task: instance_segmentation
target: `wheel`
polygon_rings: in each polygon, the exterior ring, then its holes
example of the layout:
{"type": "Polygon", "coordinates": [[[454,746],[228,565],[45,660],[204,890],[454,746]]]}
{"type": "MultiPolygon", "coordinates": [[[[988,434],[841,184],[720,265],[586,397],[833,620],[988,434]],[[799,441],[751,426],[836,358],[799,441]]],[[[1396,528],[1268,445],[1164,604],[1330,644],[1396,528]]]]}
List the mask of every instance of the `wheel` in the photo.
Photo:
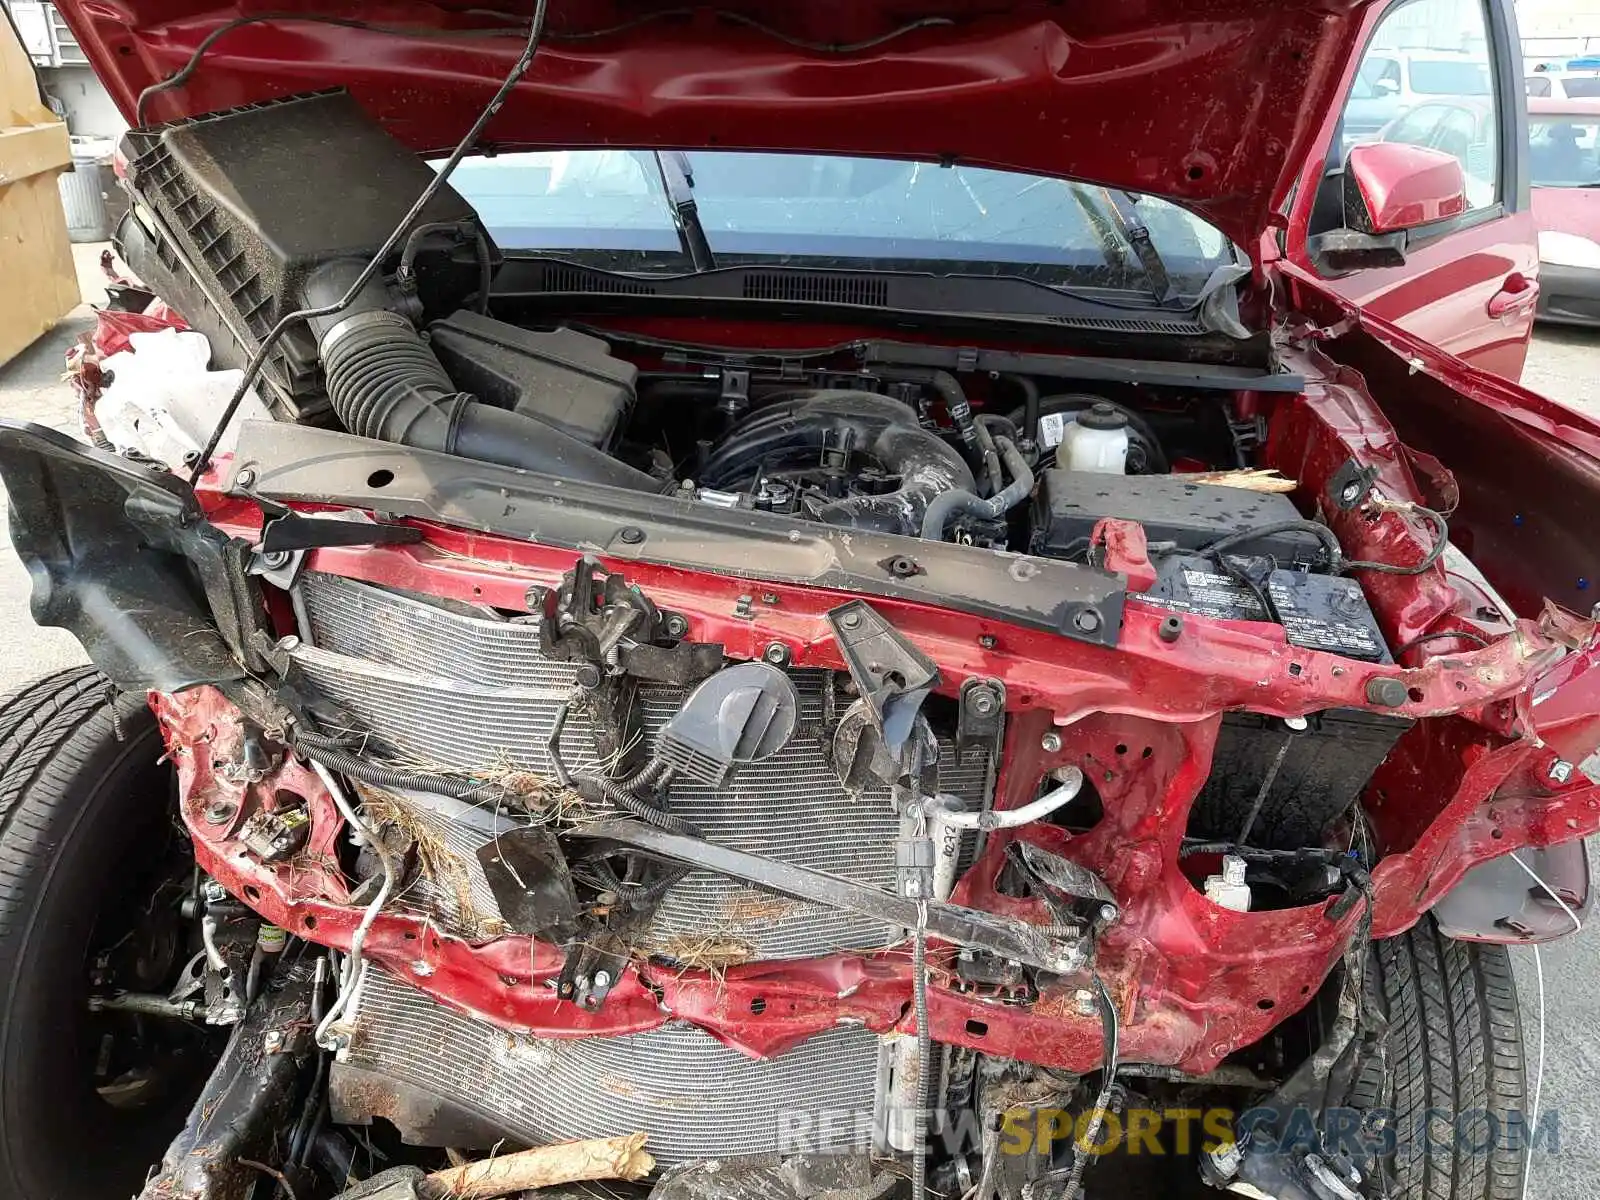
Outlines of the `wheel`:
{"type": "Polygon", "coordinates": [[[1427,915],[1405,934],[1376,944],[1368,980],[1389,1016],[1387,1084],[1380,1098],[1368,1074],[1366,1089],[1358,1088],[1356,1107],[1383,1107],[1392,1110],[1399,1142],[1389,1164],[1396,1185],[1393,1200],[1520,1200],[1527,1152],[1520,1133],[1527,1099],[1523,1047],[1516,991],[1507,947],[1457,942],[1443,936],[1427,915]]]}
{"type": "Polygon", "coordinates": [[[216,1032],[169,1018],[89,1010],[90,994],[129,991],[164,993],[176,978],[188,945],[179,905],[193,877],[192,856],[173,819],[174,775],[158,762],[163,749],[155,720],[138,696],[111,697],[108,681],[90,668],[57,672],[0,702],[0,1195],[10,1200],[92,1200],[133,1195],[182,1121],[214,1057],[216,1032]]]}

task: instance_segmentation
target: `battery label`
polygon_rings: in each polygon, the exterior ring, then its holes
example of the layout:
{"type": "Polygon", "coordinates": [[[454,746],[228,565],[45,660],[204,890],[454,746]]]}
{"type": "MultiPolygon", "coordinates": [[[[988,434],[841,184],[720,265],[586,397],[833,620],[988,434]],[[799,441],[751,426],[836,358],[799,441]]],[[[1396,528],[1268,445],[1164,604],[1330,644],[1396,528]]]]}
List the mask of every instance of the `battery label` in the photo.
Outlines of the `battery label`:
{"type": "Polygon", "coordinates": [[[1297,589],[1286,587],[1275,578],[1269,584],[1269,593],[1289,643],[1307,648],[1326,651],[1363,659],[1376,659],[1384,656],[1384,648],[1373,630],[1366,625],[1351,621],[1343,621],[1307,611],[1301,605],[1297,589]]]}
{"type": "Polygon", "coordinates": [[[1275,570],[1262,583],[1275,611],[1269,615],[1256,592],[1240,580],[1203,565],[1186,565],[1164,576],[1157,589],[1142,598],[1168,609],[1218,618],[1250,621],[1279,620],[1289,644],[1370,661],[1384,661],[1386,651],[1357,583],[1321,576],[1302,576],[1275,570]]]}
{"type": "Polygon", "coordinates": [[[1198,606],[1199,611],[1225,612],[1236,619],[1263,620],[1268,617],[1256,595],[1239,581],[1223,574],[1202,570],[1185,568],[1183,572],[1184,581],[1192,604],[1198,606]]]}

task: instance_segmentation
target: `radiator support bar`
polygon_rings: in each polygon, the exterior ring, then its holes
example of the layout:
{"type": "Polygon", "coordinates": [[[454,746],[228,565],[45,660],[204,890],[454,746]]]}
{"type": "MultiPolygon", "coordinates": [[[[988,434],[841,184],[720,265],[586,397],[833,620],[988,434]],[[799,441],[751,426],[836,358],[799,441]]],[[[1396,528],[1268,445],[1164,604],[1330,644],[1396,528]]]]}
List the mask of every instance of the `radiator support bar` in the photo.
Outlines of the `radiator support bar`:
{"type": "MultiPolygon", "coordinates": [[[[569,831],[563,836],[614,842],[656,857],[741,880],[789,897],[855,913],[905,928],[916,926],[918,901],[829,874],[662,830],[639,821],[619,820],[585,825],[569,831]]],[[[1080,969],[1086,960],[1082,944],[1051,939],[1034,926],[1020,920],[945,902],[928,902],[926,924],[929,934],[959,946],[981,950],[1053,973],[1066,973],[1080,969]]]]}

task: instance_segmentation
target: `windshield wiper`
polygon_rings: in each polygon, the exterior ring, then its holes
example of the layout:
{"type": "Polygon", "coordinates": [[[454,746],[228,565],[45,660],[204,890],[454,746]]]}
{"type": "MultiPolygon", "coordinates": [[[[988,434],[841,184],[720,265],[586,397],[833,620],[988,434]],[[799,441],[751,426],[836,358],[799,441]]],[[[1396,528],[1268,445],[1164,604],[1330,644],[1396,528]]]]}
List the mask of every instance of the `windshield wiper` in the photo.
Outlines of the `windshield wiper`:
{"type": "Polygon", "coordinates": [[[655,151],[654,155],[683,249],[697,274],[715,269],[716,263],[698,215],[697,205],[694,199],[692,167],[686,154],[680,151],[655,151]]]}
{"type": "Polygon", "coordinates": [[[1119,194],[1105,189],[1111,210],[1121,227],[1121,232],[1132,248],[1142,267],[1151,291],[1160,305],[1168,303],[1174,295],[1169,274],[1147,229],[1136,210],[1139,198],[1136,194],[1123,190],[1119,194]],[[1124,199],[1119,202],[1118,194],[1124,199]]]}

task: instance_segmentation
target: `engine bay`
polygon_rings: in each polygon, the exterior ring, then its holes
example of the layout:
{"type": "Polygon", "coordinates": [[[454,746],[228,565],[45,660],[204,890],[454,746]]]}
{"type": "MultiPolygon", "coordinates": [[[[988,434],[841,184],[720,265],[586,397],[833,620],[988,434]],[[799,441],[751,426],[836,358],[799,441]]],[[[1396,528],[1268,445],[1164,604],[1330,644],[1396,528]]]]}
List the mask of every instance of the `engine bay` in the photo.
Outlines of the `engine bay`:
{"type": "MultiPolygon", "coordinates": [[[[148,444],[89,452],[31,430],[0,447],[0,466],[35,483],[15,536],[44,588],[38,619],[72,628],[119,687],[148,692],[179,779],[179,814],[229,934],[206,981],[208,1010],[241,1014],[251,946],[272,929],[312,946],[293,1052],[314,1060],[331,1122],[432,1151],[645,1132],[672,1200],[718,1197],[717,1160],[838,1150],[823,1126],[845,1113],[861,1163],[926,1169],[927,1129],[979,1119],[932,1164],[942,1193],[1080,1184],[1087,1159],[1068,1149],[999,1160],[989,1140],[1017,1106],[1091,1111],[1214,1084],[1286,1106],[1383,1035],[1361,1001],[1368,948],[1435,905],[1468,936],[1478,913],[1449,910],[1444,897],[1522,819],[1487,807],[1507,779],[1593,825],[1528,729],[1521,697],[1563,654],[1557,630],[1519,617],[1450,538],[1448,491],[1412,461],[1372,399],[1308,351],[1114,355],[874,336],[774,305],[762,315],[636,315],[506,285],[515,265],[457,193],[443,185],[380,271],[384,238],[432,175],[342,92],[288,98],[130,133],[132,209],[118,242],[133,270],[209,337],[218,368],[253,366],[270,423],[217,421],[164,463],[148,444]],[[116,585],[164,622],[133,639],[97,605],[106,546],[135,561],[116,585]],[[357,205],[330,187],[284,188],[283,170],[331,143],[364,191],[357,205]]],[[[833,1195],[786,1178],[740,1195],[833,1195]]],[[[1251,1167],[1216,1160],[1210,1181],[1249,1180],[1251,1167]]],[[[870,1164],[834,1189],[852,1197],[876,1177],[870,1164]]]]}

